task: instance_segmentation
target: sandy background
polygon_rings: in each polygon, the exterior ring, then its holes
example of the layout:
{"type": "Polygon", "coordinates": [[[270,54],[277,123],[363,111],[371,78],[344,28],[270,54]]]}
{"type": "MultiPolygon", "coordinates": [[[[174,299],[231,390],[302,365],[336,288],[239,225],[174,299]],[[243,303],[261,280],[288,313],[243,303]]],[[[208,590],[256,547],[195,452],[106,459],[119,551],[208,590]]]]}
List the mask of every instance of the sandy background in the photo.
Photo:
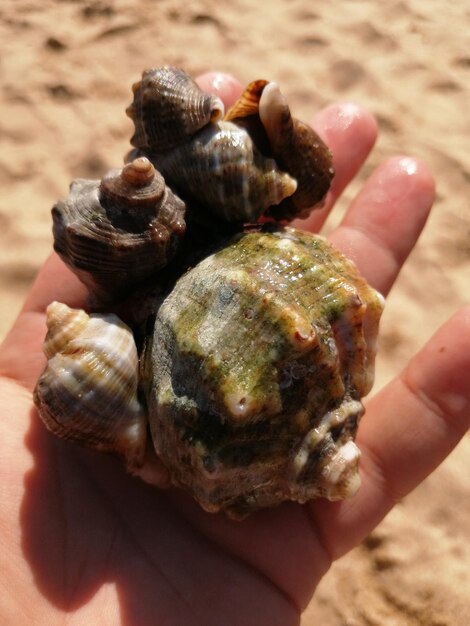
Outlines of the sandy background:
{"type": "MultiPolygon", "coordinates": [[[[138,79],[143,68],[167,63],[179,65],[194,74],[211,68],[233,73],[244,83],[263,76],[279,82],[297,116],[308,119],[315,110],[336,99],[352,99],[369,107],[379,119],[382,136],[360,176],[362,180],[384,157],[401,152],[421,157],[429,163],[438,180],[438,197],[431,220],[389,300],[383,323],[377,385],[384,384],[455,309],[468,300],[470,272],[470,153],[469,149],[470,7],[464,0],[451,3],[446,0],[407,0],[388,2],[334,0],[327,2],[271,0],[268,4],[246,0],[224,2],[167,0],[118,0],[114,2],[83,0],[1,0],[0,13],[0,340],[7,331],[37,270],[51,249],[50,206],[65,193],[72,177],[98,177],[110,167],[118,165],[127,149],[132,127],[123,110],[130,101],[130,84],[138,79]]],[[[321,585],[304,618],[304,625],[337,626],[467,626],[470,622],[470,485],[470,441],[469,436],[433,476],[396,508],[365,543],[335,565],[321,585]]],[[[359,183],[350,188],[331,223],[337,220],[359,183]]]]}

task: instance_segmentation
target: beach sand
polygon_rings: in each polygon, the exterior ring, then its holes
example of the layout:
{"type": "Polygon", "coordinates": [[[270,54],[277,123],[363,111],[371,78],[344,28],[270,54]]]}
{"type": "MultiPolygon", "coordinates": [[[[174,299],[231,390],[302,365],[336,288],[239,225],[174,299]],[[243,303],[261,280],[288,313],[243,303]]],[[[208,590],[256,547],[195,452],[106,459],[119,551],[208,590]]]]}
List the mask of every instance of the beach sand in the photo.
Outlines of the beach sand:
{"type": "MultiPolygon", "coordinates": [[[[407,154],[427,160],[437,179],[437,201],[426,229],[390,296],[383,320],[376,382],[377,389],[397,373],[424,342],[468,298],[470,277],[470,153],[469,149],[470,7],[464,2],[405,0],[386,2],[335,0],[328,3],[272,0],[268,3],[233,0],[223,3],[205,1],[95,0],[3,0],[0,6],[0,339],[7,332],[37,271],[51,249],[50,208],[57,198],[65,196],[71,179],[78,177],[98,178],[109,168],[121,164],[133,127],[123,111],[131,99],[131,85],[146,67],[168,64],[179,65],[193,75],[211,69],[232,73],[244,83],[261,76],[279,82],[297,117],[308,120],[316,110],[335,100],[352,100],[369,108],[377,117],[381,131],[379,140],[356,182],[345,193],[326,230],[333,228],[363,181],[382,160],[394,154],[407,154]]],[[[468,435],[446,462],[394,510],[362,545],[335,564],[322,583],[303,618],[304,626],[467,626],[470,622],[470,487],[470,440],[468,435]]]]}

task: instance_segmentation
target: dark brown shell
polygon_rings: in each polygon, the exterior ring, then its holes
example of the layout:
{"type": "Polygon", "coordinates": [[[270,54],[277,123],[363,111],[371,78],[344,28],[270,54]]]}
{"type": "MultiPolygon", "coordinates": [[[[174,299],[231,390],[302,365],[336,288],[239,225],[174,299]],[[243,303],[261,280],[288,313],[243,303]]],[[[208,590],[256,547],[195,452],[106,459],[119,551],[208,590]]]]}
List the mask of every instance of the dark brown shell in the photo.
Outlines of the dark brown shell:
{"type": "Polygon", "coordinates": [[[237,124],[243,124],[258,141],[268,145],[271,152],[279,167],[297,181],[297,188],[294,194],[273,207],[267,213],[277,219],[289,220],[299,217],[306,217],[312,208],[323,200],[330,186],[334,171],[332,165],[332,156],[327,146],[310,126],[292,117],[289,107],[284,97],[275,83],[262,80],[257,80],[249,84],[239,99],[227,113],[224,119],[233,121],[237,124]],[[260,122],[265,133],[265,138],[260,128],[260,122]]]}
{"type": "Polygon", "coordinates": [[[149,148],[158,152],[167,150],[179,144],[210,122],[215,122],[224,115],[224,106],[221,100],[217,97],[202,91],[191,77],[178,68],[166,66],[144,71],[141,80],[133,86],[134,100],[125,112],[134,121],[135,131],[130,143],[137,148],[149,148]]]}
{"type": "Polygon", "coordinates": [[[139,283],[167,265],[174,255],[185,232],[185,204],[165,184],[163,178],[146,158],[142,157],[125,166],[122,170],[112,170],[105,175],[102,181],[78,179],[72,182],[68,198],[55,204],[52,211],[53,220],[54,248],[94,295],[104,301],[119,298],[139,283]]]}
{"type": "Polygon", "coordinates": [[[144,72],[142,81],[136,85],[134,101],[127,111],[135,124],[135,133],[131,140],[138,153],[147,155],[162,173],[169,184],[175,187],[182,196],[204,208],[208,215],[230,222],[255,222],[263,214],[279,220],[290,220],[296,217],[306,217],[312,208],[323,200],[329,188],[333,174],[331,152],[311,127],[293,118],[285,99],[276,84],[262,79],[251,82],[220,122],[224,107],[218,98],[203,92],[189,76],[177,68],[165,67],[144,72]]]}

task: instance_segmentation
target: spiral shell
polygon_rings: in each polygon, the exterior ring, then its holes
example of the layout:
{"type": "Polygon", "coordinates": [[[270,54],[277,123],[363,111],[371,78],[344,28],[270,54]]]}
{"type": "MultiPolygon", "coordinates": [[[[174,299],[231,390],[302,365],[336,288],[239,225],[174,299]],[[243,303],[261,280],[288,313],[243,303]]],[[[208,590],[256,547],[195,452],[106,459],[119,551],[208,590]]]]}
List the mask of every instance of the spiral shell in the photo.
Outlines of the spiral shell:
{"type": "Polygon", "coordinates": [[[297,184],[293,178],[279,169],[274,159],[263,156],[245,130],[230,122],[220,122],[216,124],[210,124],[193,136],[191,140],[166,153],[159,155],[152,153],[152,160],[165,177],[188,201],[195,200],[209,213],[222,218],[228,222],[255,222],[270,205],[277,204],[295,192],[297,184]]]}
{"type": "Polygon", "coordinates": [[[287,498],[301,502],[318,495],[334,499],[353,494],[360,483],[357,471],[359,452],[353,441],[363,408],[360,399],[372,388],[377,329],[384,299],[365,283],[351,263],[322,238],[290,229],[271,232],[256,232],[240,235],[218,252],[203,261],[180,279],[158,311],[151,340],[147,345],[143,369],[151,429],[156,450],[167,467],[174,483],[188,488],[206,510],[224,509],[232,516],[241,518],[256,508],[274,505],[287,498]]]}
{"type": "Polygon", "coordinates": [[[146,443],[146,415],[137,397],[138,381],[138,355],[132,332],[116,315],[88,315],[85,311],[73,309],[59,302],[52,302],[47,309],[47,322],[48,332],[43,346],[48,363],[34,390],[34,402],[45,425],[54,434],[102,451],[119,453],[124,456],[129,469],[139,467],[143,462],[146,443]]]}
{"type": "Polygon", "coordinates": [[[239,99],[227,113],[224,119],[231,120],[240,125],[245,119],[245,126],[251,134],[261,138],[260,122],[265,132],[270,150],[279,167],[296,180],[297,186],[295,193],[281,203],[275,203],[268,213],[277,219],[289,219],[306,217],[314,206],[321,202],[329,189],[334,172],[332,165],[332,155],[327,147],[315,131],[308,125],[292,117],[288,104],[276,83],[258,80],[249,84],[239,99]]]}
{"type": "Polygon", "coordinates": [[[144,157],[135,160],[118,170],[112,170],[100,181],[78,179],[72,183],[69,195],[65,201],[59,201],[52,210],[53,221],[54,247],[62,258],[97,297],[104,301],[118,297],[168,264],[175,254],[185,232],[185,204],[166,186],[163,178],[154,168],[148,159],[144,157]]]}
{"type": "Polygon", "coordinates": [[[130,155],[143,154],[149,157],[170,184],[188,201],[197,202],[207,213],[231,222],[254,222],[265,212],[279,219],[290,219],[308,214],[311,208],[322,200],[330,185],[333,174],[330,151],[315,132],[307,125],[292,118],[288,105],[276,84],[261,80],[250,83],[240,98],[221,121],[222,108],[213,104],[213,96],[206,94],[181,70],[166,67],[161,70],[146,71],[134,94],[134,100],[128,111],[135,124],[135,132],[131,142],[138,149],[130,155]],[[188,118],[198,118],[198,124],[188,124],[188,118]],[[161,140],[170,131],[174,140],[161,140]],[[178,91],[168,88],[169,83],[178,85],[178,91]],[[207,111],[205,118],[200,113],[203,108],[207,111]],[[166,112],[170,108],[171,116],[166,112]]]}
{"type": "Polygon", "coordinates": [[[384,299],[362,279],[354,265],[324,239],[267,221],[303,217],[326,196],[333,174],[331,152],[311,128],[293,117],[277,84],[263,80],[253,81],[226,115],[220,99],[202,91],[184,71],[168,66],[145,71],[133,88],[134,99],[127,112],[134,122],[133,149],[126,165],[105,175],[101,181],[75,180],[67,198],[53,207],[54,248],[93,293],[88,306],[113,309],[132,322],[141,353],[139,360],[132,330],[114,315],[89,314],[55,302],[48,307],[45,353],[49,361],[34,390],[34,401],[47,428],[59,436],[124,457],[127,469],[159,487],[172,483],[188,490],[207,511],[225,510],[230,517],[242,518],[255,510],[289,500],[303,502],[318,495],[334,500],[352,495],[359,486],[358,464],[360,454],[354,440],[363,409],[362,399],[372,387],[377,332],[384,299]],[[139,392],[146,401],[146,411],[140,403],[139,392]]]}
{"type": "Polygon", "coordinates": [[[133,85],[134,101],[125,111],[135,124],[135,131],[130,143],[137,148],[148,148],[156,152],[165,151],[183,142],[208,123],[215,122],[223,117],[224,105],[218,97],[203,92],[192,79],[182,70],[169,66],[145,70],[141,80],[133,85]]]}

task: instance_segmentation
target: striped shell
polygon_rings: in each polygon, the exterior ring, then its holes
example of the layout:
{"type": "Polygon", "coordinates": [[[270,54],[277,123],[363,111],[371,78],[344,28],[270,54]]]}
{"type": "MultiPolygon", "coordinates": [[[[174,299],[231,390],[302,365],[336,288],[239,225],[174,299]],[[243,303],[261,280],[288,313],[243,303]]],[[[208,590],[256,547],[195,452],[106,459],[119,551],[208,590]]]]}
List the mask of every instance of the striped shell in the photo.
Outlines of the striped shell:
{"type": "Polygon", "coordinates": [[[292,118],[289,107],[276,84],[261,80],[250,83],[240,98],[221,121],[222,108],[214,103],[214,97],[204,93],[179,69],[167,67],[144,72],[142,80],[134,90],[134,100],[127,112],[135,123],[135,132],[130,142],[138,149],[130,155],[147,155],[170,184],[176,188],[181,196],[191,202],[197,202],[208,215],[222,218],[229,222],[254,222],[265,212],[279,220],[306,216],[313,206],[321,202],[329,188],[333,174],[331,155],[325,144],[309,126],[292,118]],[[168,84],[178,84],[178,98],[171,97],[174,91],[168,84]],[[201,120],[200,124],[188,124],[188,118],[201,120]],[[162,140],[171,129],[172,141],[162,140]],[[205,106],[206,122],[200,112],[205,106]],[[179,105],[172,106],[175,99],[179,105]]]}
{"type": "Polygon", "coordinates": [[[73,309],[64,304],[53,302],[47,308],[47,334],[44,345],[44,353],[49,361],[34,390],[34,400],[43,421],[49,430],[60,437],[73,440],[102,451],[118,453],[125,457],[129,469],[139,467],[144,459],[147,423],[145,414],[137,395],[138,385],[138,357],[132,331],[114,315],[88,315],[85,311],[73,309]]]}
{"type": "Polygon", "coordinates": [[[136,159],[121,169],[112,170],[100,181],[79,179],[73,182],[67,199],[56,204],[52,211],[53,221],[54,247],[64,261],[101,301],[112,300],[123,295],[137,284],[164,268],[175,254],[185,232],[185,204],[166,186],[163,178],[154,168],[148,159],[141,157],[136,159]]]}
{"type": "Polygon", "coordinates": [[[353,440],[363,408],[360,400],[371,389],[378,325],[384,299],[361,279],[354,265],[321,238],[289,229],[277,231],[245,233],[183,275],[158,311],[151,339],[148,343],[143,368],[151,429],[155,447],[175,484],[186,487],[208,511],[225,510],[233,517],[242,517],[256,509],[290,499],[302,502],[317,495],[337,499],[353,494],[359,485],[358,468],[359,452],[353,440]]]}
{"type": "Polygon", "coordinates": [[[158,152],[164,151],[182,143],[200,129],[211,122],[215,122],[223,117],[224,105],[218,97],[203,92],[188,74],[180,69],[168,66],[143,71],[141,80],[133,85],[134,101],[126,110],[127,115],[134,121],[135,131],[130,143],[137,148],[148,148],[158,152]]]}
{"type": "Polygon", "coordinates": [[[228,222],[255,222],[270,205],[277,204],[295,192],[297,184],[293,178],[279,169],[274,159],[263,156],[257,148],[249,134],[243,129],[230,122],[220,122],[216,124],[210,124],[196,134],[192,139],[173,150],[160,155],[153,153],[151,159],[169,182],[177,188],[183,197],[196,200],[207,213],[219,217],[228,222]]]}

